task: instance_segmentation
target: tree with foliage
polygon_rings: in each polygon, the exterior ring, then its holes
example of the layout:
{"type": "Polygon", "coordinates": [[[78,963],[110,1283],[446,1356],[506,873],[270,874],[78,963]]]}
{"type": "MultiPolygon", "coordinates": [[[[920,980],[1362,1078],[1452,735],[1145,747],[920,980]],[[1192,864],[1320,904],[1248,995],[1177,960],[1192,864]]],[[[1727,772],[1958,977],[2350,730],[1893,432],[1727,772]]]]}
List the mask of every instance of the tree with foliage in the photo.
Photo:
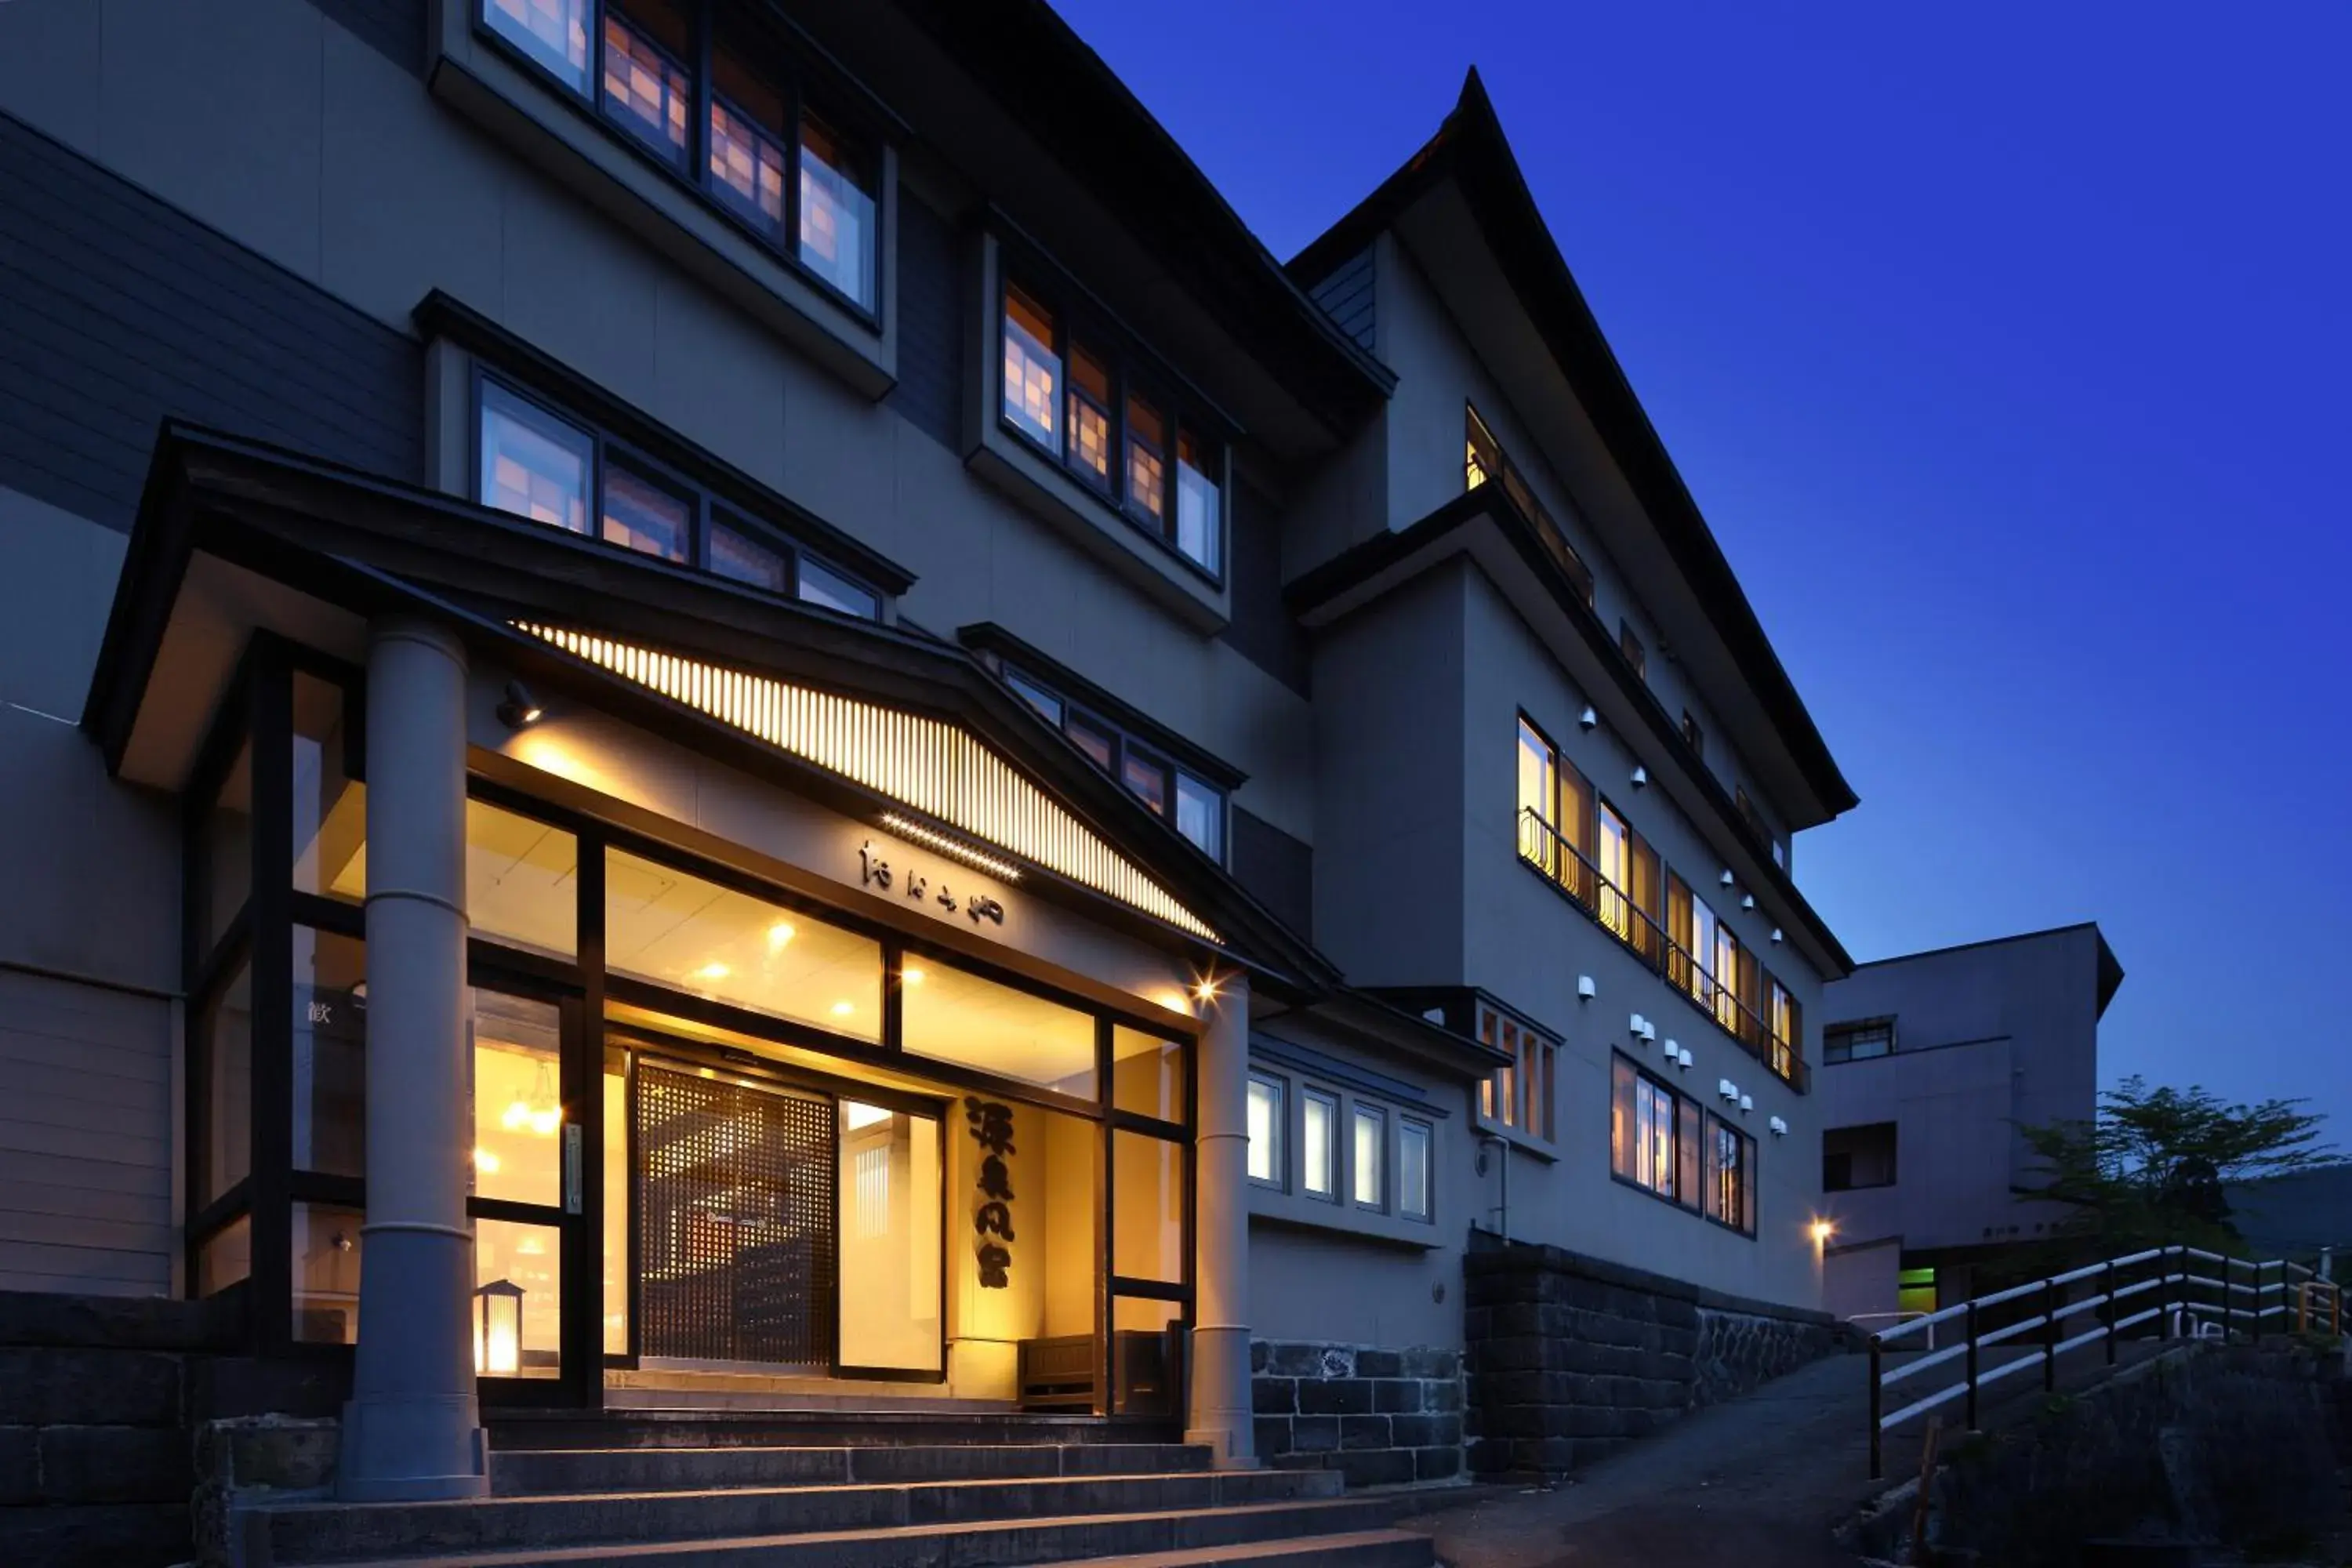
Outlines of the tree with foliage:
{"type": "Polygon", "coordinates": [[[2200,1087],[2151,1089],[2136,1074],[2103,1094],[2096,1120],[2021,1127],[2022,1135],[2041,1162],[2046,1180],[2020,1196],[2065,1203],[2074,1209],[2063,1229],[2115,1248],[2181,1243],[2223,1251],[2238,1244],[2222,1185],[2305,1168],[2328,1157],[2321,1140],[2322,1114],[2303,1110],[2304,1100],[2271,1100],[2254,1105],[2229,1104],[2200,1087]]]}

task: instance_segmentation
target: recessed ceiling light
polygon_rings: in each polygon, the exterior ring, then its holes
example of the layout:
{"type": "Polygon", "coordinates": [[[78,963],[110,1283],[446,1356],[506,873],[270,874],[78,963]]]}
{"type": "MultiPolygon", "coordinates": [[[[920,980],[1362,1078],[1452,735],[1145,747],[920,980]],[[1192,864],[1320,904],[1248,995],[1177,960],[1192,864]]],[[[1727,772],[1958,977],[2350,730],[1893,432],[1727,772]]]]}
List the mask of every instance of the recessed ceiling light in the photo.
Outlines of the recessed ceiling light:
{"type": "Polygon", "coordinates": [[[848,1016],[856,1011],[854,1004],[846,1000],[835,1001],[831,1009],[832,1014],[836,1016],[848,1016]]]}
{"type": "Polygon", "coordinates": [[[780,921],[769,926],[767,932],[767,943],[772,952],[780,949],[788,943],[795,934],[795,929],[790,922],[780,921]]]}
{"type": "Polygon", "coordinates": [[[926,977],[925,971],[917,967],[908,967],[901,970],[902,982],[907,984],[920,984],[926,977]]]}
{"type": "Polygon", "coordinates": [[[690,978],[716,982],[728,978],[731,973],[730,966],[721,962],[712,962],[693,972],[690,978]]]}

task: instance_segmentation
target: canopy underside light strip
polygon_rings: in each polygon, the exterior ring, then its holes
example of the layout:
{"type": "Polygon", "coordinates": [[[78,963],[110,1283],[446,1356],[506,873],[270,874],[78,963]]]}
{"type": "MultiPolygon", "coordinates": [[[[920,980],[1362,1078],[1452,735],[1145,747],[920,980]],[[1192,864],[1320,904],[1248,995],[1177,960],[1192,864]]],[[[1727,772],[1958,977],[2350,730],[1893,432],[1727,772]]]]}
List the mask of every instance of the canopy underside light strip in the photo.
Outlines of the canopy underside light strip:
{"type": "Polygon", "coordinates": [[[1205,940],[1219,941],[1211,928],[996,754],[956,725],[600,637],[518,620],[515,628],[930,816],[1205,940]]]}

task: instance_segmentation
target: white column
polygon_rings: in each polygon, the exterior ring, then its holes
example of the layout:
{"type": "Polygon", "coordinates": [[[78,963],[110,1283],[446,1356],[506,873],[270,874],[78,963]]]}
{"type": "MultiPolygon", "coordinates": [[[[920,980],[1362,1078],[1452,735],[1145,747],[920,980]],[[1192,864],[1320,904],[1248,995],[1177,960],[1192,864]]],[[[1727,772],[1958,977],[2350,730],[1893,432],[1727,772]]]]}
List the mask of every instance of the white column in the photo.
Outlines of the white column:
{"type": "Polygon", "coordinates": [[[466,1207],[470,1142],[465,1000],[465,648],[452,634],[427,622],[396,619],[371,626],[367,687],[367,970],[366,1203],[353,1395],[344,1411],[338,1492],[352,1500],[427,1500],[480,1496],[487,1491],[486,1447],[477,1405],[471,1329],[473,1259],[466,1207]]]}
{"type": "Polygon", "coordinates": [[[1205,1005],[1205,1029],[1197,1052],[1198,1090],[1195,1307],[1192,1338],[1191,1403],[1186,1442],[1213,1445],[1221,1468],[1254,1466],[1250,1359],[1247,1163],[1248,983],[1235,975],[1223,981],[1218,996],[1205,1005]]]}

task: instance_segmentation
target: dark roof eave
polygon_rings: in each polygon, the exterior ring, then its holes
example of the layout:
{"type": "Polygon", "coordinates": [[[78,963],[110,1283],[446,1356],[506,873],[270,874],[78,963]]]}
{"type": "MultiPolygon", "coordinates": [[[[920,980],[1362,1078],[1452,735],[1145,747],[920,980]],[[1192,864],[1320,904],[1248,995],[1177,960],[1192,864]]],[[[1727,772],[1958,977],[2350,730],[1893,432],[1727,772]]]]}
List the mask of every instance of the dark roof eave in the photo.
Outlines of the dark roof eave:
{"type": "Polygon", "coordinates": [[[992,92],[999,103],[1112,211],[1326,427],[1341,434],[1385,402],[1395,386],[1395,373],[1350,338],[1307,295],[1177,142],[1109,68],[1045,0],[977,5],[954,0],[903,0],[905,12],[992,92]]]}
{"type": "MultiPolygon", "coordinates": [[[[1591,647],[1659,743],[1675,754],[1704,799],[1736,838],[1748,831],[1731,795],[1689,746],[1643,681],[1616,657],[1615,643],[1538,539],[1534,526],[1497,485],[1483,485],[1458,497],[1403,530],[1375,535],[1306,573],[1285,586],[1285,599],[1293,615],[1303,615],[1483,520],[1492,520],[1534,578],[1542,584],[1591,647]]],[[[1766,889],[1784,905],[1841,975],[1855,966],[1848,951],[1786,872],[1765,853],[1752,854],[1766,889]]]]}
{"type": "Polygon", "coordinates": [[[1859,805],[1692,496],[1635,395],[1538,209],[1475,68],[1455,107],[1435,135],[1374,192],[1288,263],[1294,278],[1310,281],[1367,245],[1444,178],[1456,180],[1514,291],[1717,629],[1829,817],[1859,805]]]}

